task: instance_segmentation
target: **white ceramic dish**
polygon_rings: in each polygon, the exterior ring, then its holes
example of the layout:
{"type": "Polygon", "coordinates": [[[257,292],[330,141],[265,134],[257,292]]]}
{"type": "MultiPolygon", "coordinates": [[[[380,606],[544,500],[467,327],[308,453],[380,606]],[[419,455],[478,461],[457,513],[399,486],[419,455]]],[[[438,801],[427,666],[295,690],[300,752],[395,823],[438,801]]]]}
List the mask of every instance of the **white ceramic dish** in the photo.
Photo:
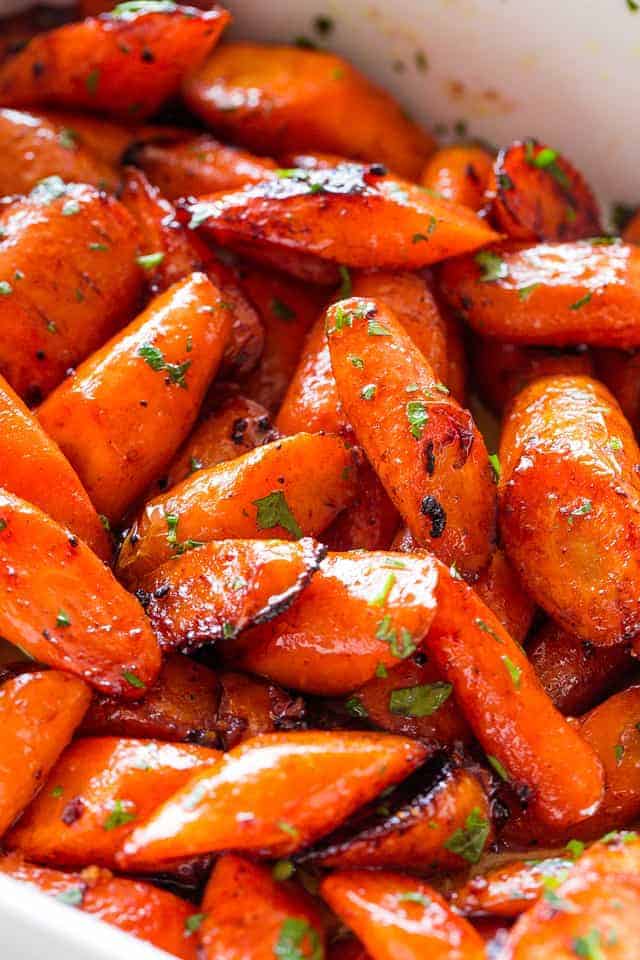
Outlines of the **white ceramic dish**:
{"type": "MultiPolygon", "coordinates": [[[[634,13],[625,0],[454,0],[235,0],[227,1],[235,17],[234,36],[284,42],[305,35],[342,53],[400,98],[410,112],[427,126],[444,125],[453,133],[456,124],[466,123],[469,134],[497,143],[532,134],[569,154],[583,170],[604,201],[640,202],[640,139],[635,129],[635,106],[640,100],[640,11],[634,13]],[[327,37],[319,36],[313,25],[317,15],[328,15],[335,25],[327,37]]],[[[0,876],[0,959],[7,960],[157,960],[166,955],[88,917],[0,876]]],[[[0,0],[0,12],[6,14],[27,5],[19,0],[0,0]]]]}

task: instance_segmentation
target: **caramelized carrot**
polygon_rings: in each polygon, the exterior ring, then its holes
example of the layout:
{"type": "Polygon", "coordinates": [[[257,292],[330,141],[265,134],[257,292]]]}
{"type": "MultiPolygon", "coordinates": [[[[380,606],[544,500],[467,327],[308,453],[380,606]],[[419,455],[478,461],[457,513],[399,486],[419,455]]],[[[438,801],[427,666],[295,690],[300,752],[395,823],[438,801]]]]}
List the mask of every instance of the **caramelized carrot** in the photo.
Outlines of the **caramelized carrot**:
{"type": "Polygon", "coordinates": [[[447,343],[447,373],[446,382],[454,398],[464,407],[467,403],[467,392],[468,364],[465,343],[465,329],[459,318],[453,312],[440,298],[439,308],[445,322],[447,343]]]}
{"type": "Polygon", "coordinates": [[[222,748],[228,750],[247,740],[260,734],[296,729],[304,726],[305,706],[301,698],[295,698],[276,685],[255,677],[233,671],[225,670],[219,674],[221,696],[216,722],[222,748]]]}
{"type": "Polygon", "coordinates": [[[349,503],[354,493],[351,456],[337,437],[301,433],[260,447],[236,459],[198,472],[165,494],[150,501],[132,527],[120,553],[118,564],[120,575],[130,581],[139,580],[141,576],[176,555],[210,540],[245,538],[270,539],[276,533],[284,539],[318,535],[340,510],[349,503]]]}
{"type": "Polygon", "coordinates": [[[323,541],[331,551],[340,552],[356,550],[388,550],[400,520],[398,512],[389,498],[377,475],[369,463],[363,457],[363,462],[359,463],[357,469],[357,494],[353,503],[340,513],[323,535],[323,541]]]}
{"type": "Polygon", "coordinates": [[[7,202],[0,214],[0,274],[3,294],[0,298],[0,371],[26,402],[36,404],[63,379],[68,370],[108,338],[134,311],[142,284],[142,272],[135,259],[137,238],[134,222],[121,204],[89,186],[65,183],[58,177],[50,177],[37,186],[28,197],[7,202]]]}
{"type": "Polygon", "coordinates": [[[233,749],[217,764],[193,778],[132,833],[118,858],[123,868],[137,870],[203,852],[231,849],[253,851],[275,857],[288,855],[333,830],[355,810],[406,776],[425,759],[425,750],[418,742],[377,733],[311,731],[258,736],[233,749]]]}
{"type": "Polygon", "coordinates": [[[476,249],[497,239],[497,235],[470,209],[431,196],[412,184],[382,175],[377,167],[346,163],[330,169],[308,171],[298,168],[231,192],[212,194],[186,204],[192,229],[200,227],[217,242],[260,259],[265,250],[269,263],[280,250],[295,252],[299,258],[296,263],[283,263],[282,268],[312,282],[317,279],[315,272],[318,260],[360,268],[415,270],[448,257],[476,249]]]}
{"type": "Polygon", "coordinates": [[[314,574],[327,549],[309,538],[304,538],[294,543],[275,540],[225,540],[209,542],[197,550],[179,555],[152,571],[140,580],[137,595],[142,602],[162,649],[192,651],[206,643],[234,637],[252,625],[265,623],[279,616],[291,606],[314,574]]]}
{"type": "Polygon", "coordinates": [[[638,515],[640,483],[636,469],[640,451],[630,428],[612,396],[600,382],[584,377],[556,376],[536,381],[519,394],[504,425],[500,450],[502,473],[500,500],[501,531],[507,554],[534,599],[568,632],[603,646],[631,639],[640,629],[640,571],[635,544],[640,536],[638,515]]]}
{"type": "Polygon", "coordinates": [[[0,835],[4,834],[44,783],[47,775],[71,738],[89,704],[90,698],[88,688],[81,680],[56,670],[22,674],[6,681],[0,687],[0,720],[3,730],[4,746],[0,763],[0,835]]]}
{"type": "Polygon", "coordinates": [[[28,863],[14,853],[0,857],[0,873],[29,884],[64,903],[71,905],[160,949],[185,960],[196,960],[197,941],[193,933],[201,919],[192,905],[169,892],[144,882],[112,876],[108,870],[90,867],[78,873],[68,873],[28,863]]]}
{"type": "Polygon", "coordinates": [[[495,501],[495,488],[486,448],[469,412],[462,409],[448,394],[448,389],[438,381],[431,367],[387,307],[379,301],[352,298],[334,305],[327,311],[327,329],[332,365],[341,400],[357,437],[389,495],[420,544],[427,544],[438,556],[466,573],[475,573],[487,562],[493,548],[495,501]]]}
{"type": "Polygon", "coordinates": [[[516,643],[523,644],[534,619],[536,605],[524,588],[521,581],[503,550],[497,548],[488,565],[480,573],[478,578],[473,585],[480,598],[493,613],[516,643]]]}
{"type": "Polygon", "coordinates": [[[599,211],[594,196],[582,176],[562,154],[529,138],[523,142],[516,141],[500,152],[495,163],[488,192],[490,213],[500,229],[509,236],[519,240],[536,241],[566,241],[598,236],[602,231],[599,211]]]}
{"type": "Polygon", "coordinates": [[[127,507],[134,503],[171,459],[193,425],[205,392],[219,365],[230,328],[230,314],[215,287],[204,274],[193,274],[155,299],[137,319],[79,367],[75,375],[55,390],[39,409],[39,419],[46,431],[56,440],[77,471],[98,510],[113,522],[120,522],[127,507]]]}
{"type": "Polygon", "coordinates": [[[124,119],[140,119],[155,113],[165,100],[176,93],[186,69],[202,60],[212,48],[229,20],[229,14],[221,8],[206,12],[190,7],[174,6],[170,9],[148,11],[123,3],[111,13],[70,24],[34,37],[27,47],[0,66],[0,98],[6,107],[45,105],[100,111],[124,119]]]}
{"type": "Polygon", "coordinates": [[[429,159],[421,174],[420,181],[422,185],[434,191],[442,197],[478,211],[485,205],[485,194],[490,180],[494,158],[488,150],[480,146],[459,144],[442,148],[436,151],[429,159]]]}
{"type": "Polygon", "coordinates": [[[467,921],[453,913],[445,901],[433,888],[422,881],[402,874],[353,870],[336,873],[325,879],[320,887],[322,895],[344,923],[354,931],[374,960],[420,960],[427,956],[432,960],[482,960],[485,956],[483,941],[467,921]]]}
{"type": "Polygon", "coordinates": [[[164,136],[170,136],[172,128],[136,124],[132,126],[87,113],[57,109],[51,110],[38,110],[38,114],[56,127],[65,142],[71,139],[81,148],[88,151],[102,163],[108,165],[111,169],[119,167],[124,161],[124,157],[133,143],[145,142],[146,139],[158,136],[161,130],[164,136]]]}
{"type": "Polygon", "coordinates": [[[3,599],[0,609],[0,635],[42,662],[77,674],[103,692],[134,700],[155,679],[160,667],[159,648],[138,602],[119,585],[110,572],[85,544],[33,506],[8,493],[0,491],[0,587],[3,599]]]}
{"type": "Polygon", "coordinates": [[[225,45],[186,78],[182,92],[190,109],[221,134],[258,152],[276,155],[292,150],[320,150],[368,161],[379,161],[409,179],[416,177],[433,147],[432,138],[406,117],[390,96],[372,84],[350,64],[336,54],[292,47],[235,43],[225,45]]]}
{"type": "Polygon", "coordinates": [[[330,555],[291,608],[271,622],[255,628],[242,636],[232,649],[239,650],[241,667],[256,673],[263,674],[286,687],[327,696],[347,693],[373,677],[379,668],[389,669],[412,654],[421,643],[434,617],[433,593],[436,576],[433,559],[429,556],[413,557],[381,552],[330,555]]]}
{"type": "Polygon", "coordinates": [[[217,751],[191,744],[168,744],[151,740],[133,740],[106,737],[78,739],[64,752],[51,772],[41,792],[6,838],[6,845],[36,862],[66,866],[80,866],[90,863],[113,867],[115,853],[130,833],[167,799],[189,781],[194,772],[209,768],[220,755],[217,751]]]}
{"type": "Polygon", "coordinates": [[[619,404],[625,416],[637,435],[640,431],[640,351],[628,351],[597,349],[594,353],[595,376],[604,382],[619,404]]]}
{"type": "Polygon", "coordinates": [[[489,870],[485,873],[479,873],[454,890],[451,898],[456,910],[467,916],[478,916],[491,915],[505,917],[515,917],[522,913],[548,890],[554,891],[558,884],[565,880],[574,862],[567,856],[528,861],[515,861],[489,870]]]}
{"type": "Polygon", "coordinates": [[[176,200],[186,196],[198,196],[222,190],[231,190],[248,183],[261,182],[276,168],[275,162],[266,157],[259,157],[237,147],[225,145],[208,134],[194,134],[179,141],[158,139],[135,145],[128,155],[129,161],[144,170],[150,181],[158,187],[169,200],[176,200]]]}
{"type": "Polygon", "coordinates": [[[112,549],[106,530],[78,477],[55,443],[45,432],[4,379],[0,375],[0,466],[4,488],[9,492],[29,501],[84,540],[102,560],[110,560],[112,549]]]}
{"type": "Polygon", "coordinates": [[[440,272],[440,288],[445,298],[480,335],[512,343],[562,347],[584,344],[607,347],[631,347],[640,345],[640,325],[636,319],[640,312],[640,251],[634,246],[606,239],[530,246],[509,245],[482,251],[474,256],[456,258],[443,265],[440,272]]]}
{"type": "Polygon", "coordinates": [[[270,870],[241,857],[226,853],[217,861],[207,886],[202,905],[204,919],[199,931],[199,941],[202,960],[272,960],[273,956],[324,957],[325,935],[320,912],[309,896],[292,881],[280,881],[273,878],[270,870]]]}

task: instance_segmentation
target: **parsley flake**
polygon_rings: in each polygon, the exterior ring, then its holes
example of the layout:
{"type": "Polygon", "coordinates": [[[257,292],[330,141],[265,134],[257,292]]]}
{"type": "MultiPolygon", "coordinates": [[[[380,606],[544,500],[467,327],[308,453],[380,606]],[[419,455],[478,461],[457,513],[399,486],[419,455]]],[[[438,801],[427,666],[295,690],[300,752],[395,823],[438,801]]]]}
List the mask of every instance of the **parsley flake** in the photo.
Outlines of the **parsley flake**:
{"type": "Polygon", "coordinates": [[[507,264],[499,254],[488,250],[479,251],[475,256],[475,262],[481,267],[480,282],[494,282],[500,279],[506,278],[509,274],[509,269],[507,264]]]}
{"type": "Polygon", "coordinates": [[[57,615],[56,620],[56,626],[63,628],[64,627],[69,627],[71,624],[71,620],[68,614],[64,610],[60,609],[57,615]]]}
{"type": "Polygon", "coordinates": [[[132,686],[135,688],[144,690],[146,689],[146,685],[133,671],[123,670],[122,673],[123,678],[132,686]]]}
{"type": "Polygon", "coordinates": [[[575,311],[580,309],[591,301],[593,293],[589,292],[570,305],[570,309],[575,311]]]}
{"type": "Polygon", "coordinates": [[[57,894],[54,898],[59,902],[73,906],[78,906],[82,904],[84,898],[85,890],[82,886],[73,886],[57,894]]]}
{"type": "Polygon", "coordinates": [[[385,327],[376,320],[375,319],[371,319],[368,321],[367,332],[369,336],[391,336],[391,332],[385,327]]]}
{"type": "Polygon", "coordinates": [[[501,659],[508,673],[515,688],[519,690],[522,671],[522,669],[518,666],[506,655],[502,655],[501,659]]]}
{"type": "Polygon", "coordinates": [[[341,279],[341,284],[339,290],[339,295],[342,300],[350,297],[352,293],[352,283],[350,273],[348,269],[345,265],[340,265],[338,269],[341,279]]]}
{"type": "Polygon", "coordinates": [[[351,716],[360,719],[364,719],[368,717],[368,712],[360,699],[356,696],[352,696],[345,701],[345,708],[350,715],[351,716]]]}
{"type": "Polygon", "coordinates": [[[476,864],[479,860],[490,832],[490,824],[482,815],[480,809],[475,806],[469,814],[463,827],[456,830],[443,844],[446,849],[460,856],[472,864],[476,864]]]}
{"type": "Polygon", "coordinates": [[[498,758],[492,755],[487,755],[487,759],[492,768],[493,768],[503,781],[509,782],[509,777],[507,773],[505,768],[498,758]]]}
{"type": "Polygon", "coordinates": [[[146,271],[148,271],[158,266],[163,262],[165,255],[163,252],[156,252],[138,256],[136,259],[137,264],[146,271]]]}
{"type": "Polygon", "coordinates": [[[118,828],[136,819],[136,814],[134,809],[126,809],[124,800],[116,799],[113,804],[113,808],[103,824],[103,830],[108,831],[118,828]]]}
{"type": "Polygon", "coordinates": [[[398,895],[398,903],[403,902],[412,902],[421,904],[425,908],[429,906],[432,901],[422,893],[418,891],[408,891],[398,895]]]}
{"type": "Polygon", "coordinates": [[[191,915],[186,918],[184,926],[185,928],[185,935],[189,936],[198,931],[206,915],[205,913],[197,913],[191,915]]]}
{"type": "Polygon", "coordinates": [[[406,406],[406,414],[412,436],[416,439],[421,439],[424,431],[425,426],[428,420],[428,413],[425,405],[422,401],[416,400],[414,401],[409,401],[406,406]]]}
{"type": "Polygon", "coordinates": [[[289,917],[282,924],[277,941],[273,948],[273,953],[278,960],[323,960],[324,952],[320,938],[316,930],[305,919],[289,917]]]}
{"type": "Polygon", "coordinates": [[[291,510],[282,491],[274,491],[252,502],[257,508],[257,526],[261,530],[280,526],[297,539],[302,538],[302,531],[291,510]]]}
{"type": "Polygon", "coordinates": [[[452,685],[444,682],[436,682],[429,684],[416,685],[412,687],[400,688],[391,692],[389,702],[389,708],[392,713],[408,717],[414,717],[418,718],[430,716],[437,711],[442,704],[449,698],[452,692],[452,685]]]}
{"type": "Polygon", "coordinates": [[[363,369],[365,365],[364,361],[361,357],[354,355],[350,354],[347,355],[347,359],[355,368],[359,369],[363,369]]]}
{"type": "Polygon", "coordinates": [[[361,389],[360,394],[361,398],[365,400],[371,400],[375,398],[377,391],[377,386],[374,384],[369,384],[361,389]]]}
{"type": "Polygon", "coordinates": [[[269,307],[272,313],[279,318],[286,322],[292,321],[297,315],[295,310],[289,304],[275,297],[270,302],[269,307]]]}
{"type": "Polygon", "coordinates": [[[373,599],[369,601],[369,606],[384,606],[392,589],[396,582],[396,577],[394,573],[389,573],[380,591],[373,599]]]}

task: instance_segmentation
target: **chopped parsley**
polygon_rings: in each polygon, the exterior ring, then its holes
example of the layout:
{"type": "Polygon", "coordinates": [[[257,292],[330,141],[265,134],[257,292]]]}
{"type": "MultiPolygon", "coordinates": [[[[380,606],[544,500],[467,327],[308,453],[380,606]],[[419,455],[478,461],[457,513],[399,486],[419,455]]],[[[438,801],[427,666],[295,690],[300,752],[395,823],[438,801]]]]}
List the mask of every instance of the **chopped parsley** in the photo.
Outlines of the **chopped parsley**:
{"type": "Polygon", "coordinates": [[[290,878],[295,873],[295,867],[291,860],[282,859],[275,862],[272,868],[272,876],[277,881],[284,881],[290,878]]]}
{"type": "Polygon", "coordinates": [[[62,786],[58,785],[50,791],[50,795],[54,798],[59,798],[63,796],[64,791],[62,786]]]}
{"type": "Polygon", "coordinates": [[[165,255],[163,252],[156,252],[138,256],[136,259],[137,264],[146,271],[148,271],[158,266],[163,262],[165,255]]]}
{"type": "Polygon", "coordinates": [[[356,696],[353,696],[345,701],[345,708],[351,716],[360,719],[366,719],[368,716],[368,712],[360,699],[356,696]]]}
{"type": "Polygon", "coordinates": [[[492,755],[487,755],[487,759],[492,768],[493,768],[503,781],[509,782],[509,777],[507,773],[505,768],[498,758],[492,755]]]}
{"type": "Polygon", "coordinates": [[[586,498],[583,498],[579,505],[573,508],[568,514],[568,524],[571,526],[576,518],[588,515],[591,513],[593,508],[592,501],[586,498]]]}
{"type": "Polygon", "coordinates": [[[360,394],[361,398],[365,400],[371,400],[376,397],[377,387],[375,384],[368,384],[361,389],[360,394]]]}
{"type": "Polygon", "coordinates": [[[282,491],[274,491],[252,502],[257,508],[257,526],[261,530],[280,526],[296,538],[302,537],[302,531],[291,510],[282,491]]]}
{"type": "Polygon", "coordinates": [[[541,284],[537,282],[518,289],[518,299],[523,302],[528,300],[531,295],[541,284]]]}
{"type": "Polygon", "coordinates": [[[428,413],[425,404],[419,400],[409,401],[406,406],[406,414],[412,436],[416,439],[421,439],[424,431],[425,426],[428,420],[428,413]]]}
{"type": "Polygon", "coordinates": [[[397,899],[398,903],[403,902],[412,902],[421,904],[425,908],[429,906],[432,901],[422,893],[418,891],[407,891],[399,895],[397,899]]]}
{"type": "Polygon", "coordinates": [[[186,374],[191,365],[191,360],[187,360],[181,363],[176,364],[167,362],[162,351],[154,345],[149,343],[145,343],[137,350],[137,355],[143,358],[153,371],[158,371],[165,372],[169,382],[187,390],[186,374]]]}
{"type": "Polygon", "coordinates": [[[434,682],[436,683],[417,685],[412,687],[400,688],[391,692],[389,702],[389,708],[392,713],[408,717],[414,717],[418,718],[430,716],[437,711],[442,704],[449,698],[452,692],[452,685],[444,682],[434,682]]]}
{"type": "Polygon", "coordinates": [[[71,624],[71,620],[68,614],[64,610],[60,609],[57,615],[56,620],[56,626],[61,628],[65,627],[69,627],[71,624]]]}
{"type": "Polygon", "coordinates": [[[282,831],[294,838],[298,838],[299,832],[297,828],[288,822],[283,820],[276,821],[276,826],[282,831]]]}
{"type": "Polygon", "coordinates": [[[484,620],[480,618],[475,618],[474,623],[479,629],[493,637],[496,641],[502,645],[504,645],[504,641],[488,623],[484,620]]]}
{"type": "Polygon", "coordinates": [[[195,913],[197,914],[192,914],[186,918],[184,926],[186,936],[189,936],[198,931],[206,915],[205,913],[195,913]]]}
{"type": "Polygon", "coordinates": [[[522,669],[518,666],[506,655],[502,655],[501,659],[508,673],[515,688],[519,690],[522,671],[522,669]]]}
{"type": "Polygon", "coordinates": [[[106,832],[112,830],[131,822],[136,819],[136,814],[134,810],[126,808],[122,800],[116,799],[113,804],[113,807],[110,813],[103,823],[103,828],[106,832]]]}
{"type": "Polygon", "coordinates": [[[277,941],[273,948],[273,953],[278,960],[323,960],[324,952],[320,938],[316,930],[311,926],[307,920],[301,918],[287,917],[282,924],[277,941]]]}
{"type": "Polygon", "coordinates": [[[65,202],[62,207],[61,212],[63,216],[70,216],[78,214],[80,211],[80,205],[74,200],[69,199],[65,202]]]}
{"type": "Polygon", "coordinates": [[[475,261],[481,269],[480,282],[493,282],[505,278],[509,275],[509,269],[507,264],[499,254],[488,250],[479,251],[475,256],[475,261]]]}
{"type": "Polygon", "coordinates": [[[269,306],[272,313],[279,318],[286,322],[291,321],[296,318],[296,311],[288,304],[278,298],[273,298],[270,302],[269,306]]]}
{"type": "Polygon", "coordinates": [[[5,296],[9,295],[13,292],[13,288],[9,282],[5,281],[0,281],[0,295],[5,296]]]}
{"type": "Polygon", "coordinates": [[[133,671],[123,670],[122,673],[123,678],[132,686],[137,689],[146,690],[146,685],[133,671]]]}
{"type": "Polygon", "coordinates": [[[86,89],[91,96],[95,95],[98,89],[100,78],[100,69],[93,69],[87,76],[85,81],[86,89]]]}
{"type": "Polygon", "coordinates": [[[78,885],[69,888],[57,894],[54,898],[59,902],[73,906],[78,906],[82,904],[84,897],[85,891],[84,887],[78,885]]]}
{"type": "Polygon", "coordinates": [[[574,938],[572,942],[572,950],[576,957],[585,958],[585,960],[604,960],[605,956],[601,948],[601,936],[599,931],[594,928],[587,935],[574,938]]]}
{"type": "Polygon", "coordinates": [[[70,150],[74,150],[76,146],[77,135],[76,132],[68,128],[63,128],[58,135],[58,143],[65,149],[70,150]]]}
{"type": "Polygon", "coordinates": [[[378,663],[376,667],[375,674],[376,678],[385,679],[388,677],[388,672],[386,666],[382,663],[378,663]]]}
{"type": "Polygon", "coordinates": [[[614,451],[619,451],[623,449],[623,445],[622,441],[619,437],[615,436],[610,436],[608,444],[609,448],[614,451]]]}
{"type": "Polygon", "coordinates": [[[343,299],[349,298],[352,293],[352,283],[350,273],[348,269],[345,265],[340,265],[338,269],[341,279],[341,283],[339,291],[339,296],[343,299]]]}
{"type": "Polygon", "coordinates": [[[352,366],[358,369],[363,369],[365,365],[363,359],[360,357],[355,355],[349,354],[346,359],[352,364],[352,366]]]}
{"type": "Polygon", "coordinates": [[[367,332],[369,336],[391,336],[391,332],[385,327],[376,320],[371,318],[368,322],[367,332]]]}
{"type": "Polygon", "coordinates": [[[614,753],[617,767],[621,764],[624,756],[625,750],[624,746],[619,743],[614,746],[614,753]]]}
{"type": "Polygon", "coordinates": [[[369,601],[369,606],[382,606],[386,603],[392,589],[396,582],[396,577],[394,573],[389,573],[379,593],[369,601]]]}
{"type": "Polygon", "coordinates": [[[476,864],[479,860],[490,832],[490,824],[482,815],[480,809],[475,806],[469,814],[463,827],[457,829],[443,844],[446,849],[460,856],[472,864],[476,864]]]}
{"type": "Polygon", "coordinates": [[[589,292],[570,305],[570,309],[575,311],[580,309],[591,301],[593,293],[589,292]]]}
{"type": "Polygon", "coordinates": [[[567,843],[565,848],[572,858],[576,859],[580,857],[584,851],[585,845],[581,840],[572,839],[567,843]]]}
{"type": "Polygon", "coordinates": [[[559,166],[558,161],[559,156],[558,152],[548,147],[542,147],[536,154],[533,141],[528,140],[525,144],[525,161],[532,167],[546,171],[559,185],[565,189],[569,187],[569,178],[563,169],[559,166]]]}
{"type": "Polygon", "coordinates": [[[501,466],[498,454],[494,453],[494,454],[489,455],[489,462],[493,470],[496,480],[499,480],[501,475],[501,466]]]}

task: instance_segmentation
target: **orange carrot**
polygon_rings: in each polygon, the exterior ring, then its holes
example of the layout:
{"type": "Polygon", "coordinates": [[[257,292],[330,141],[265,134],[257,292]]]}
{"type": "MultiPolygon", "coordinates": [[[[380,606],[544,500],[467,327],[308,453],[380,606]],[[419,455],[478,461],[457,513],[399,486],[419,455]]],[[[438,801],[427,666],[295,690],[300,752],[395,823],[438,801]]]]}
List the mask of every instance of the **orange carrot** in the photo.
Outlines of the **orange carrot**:
{"type": "Polygon", "coordinates": [[[485,204],[485,195],[490,179],[493,163],[493,156],[488,150],[480,146],[460,144],[441,148],[431,156],[421,174],[421,184],[437,193],[444,198],[469,207],[474,210],[480,210],[485,204]]]}

